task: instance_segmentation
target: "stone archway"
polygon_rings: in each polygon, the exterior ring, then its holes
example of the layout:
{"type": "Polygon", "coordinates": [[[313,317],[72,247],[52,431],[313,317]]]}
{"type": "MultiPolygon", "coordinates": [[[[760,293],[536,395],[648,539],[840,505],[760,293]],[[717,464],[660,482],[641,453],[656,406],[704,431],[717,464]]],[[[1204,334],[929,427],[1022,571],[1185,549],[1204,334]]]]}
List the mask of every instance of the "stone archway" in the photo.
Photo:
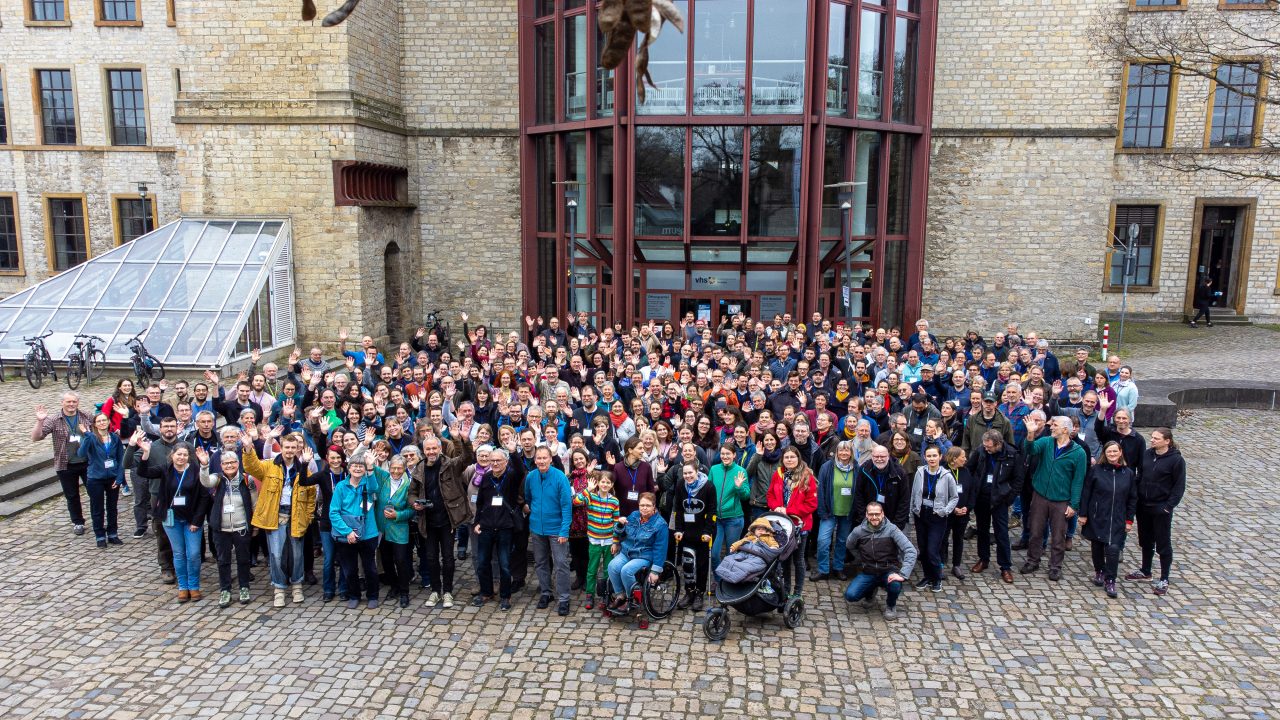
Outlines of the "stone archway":
{"type": "Polygon", "coordinates": [[[401,250],[396,242],[390,242],[384,251],[385,322],[387,334],[392,342],[398,342],[405,337],[406,302],[404,276],[404,269],[401,250]]]}

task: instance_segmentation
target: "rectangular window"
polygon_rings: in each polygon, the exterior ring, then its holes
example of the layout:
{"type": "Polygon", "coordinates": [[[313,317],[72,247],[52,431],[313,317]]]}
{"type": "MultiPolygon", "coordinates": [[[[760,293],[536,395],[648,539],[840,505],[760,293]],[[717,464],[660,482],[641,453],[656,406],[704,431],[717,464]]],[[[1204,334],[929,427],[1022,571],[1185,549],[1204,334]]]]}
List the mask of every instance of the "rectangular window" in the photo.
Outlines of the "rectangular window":
{"type": "Polygon", "coordinates": [[[893,97],[892,110],[892,119],[897,122],[909,123],[914,121],[917,55],[918,22],[905,17],[897,17],[895,23],[893,97]]]}
{"type": "Polygon", "coordinates": [[[100,20],[106,22],[134,22],[138,21],[136,0],[100,0],[100,20]]]}
{"type": "Polygon", "coordinates": [[[635,129],[634,233],[639,236],[683,236],[685,149],[685,133],[683,127],[641,126],[635,129]]]}
{"type": "Polygon", "coordinates": [[[587,62],[587,33],[586,14],[581,14],[565,20],[564,33],[564,86],[565,120],[581,120],[586,118],[588,88],[589,84],[587,62]]]}
{"type": "Polygon", "coordinates": [[[847,113],[849,98],[849,39],[851,39],[853,15],[850,7],[832,2],[829,7],[828,34],[826,107],[829,115],[843,115],[847,113]]]}
{"type": "Polygon", "coordinates": [[[1184,0],[1133,0],[1133,7],[1176,7],[1181,5],[1184,0]]]}
{"type": "MultiPolygon", "coordinates": [[[[645,102],[640,104],[637,97],[636,112],[640,115],[684,115],[687,110],[687,36],[677,32],[663,32],[649,49],[649,70],[655,86],[647,88],[645,102]]],[[[688,0],[675,0],[676,7],[686,19],[690,17],[688,0]]]]}
{"type": "Polygon", "coordinates": [[[74,89],[70,70],[37,70],[37,78],[39,95],[43,145],[61,144],[74,145],[77,141],[74,89]]]}
{"type": "Polygon", "coordinates": [[[48,227],[52,265],[53,271],[63,271],[86,261],[88,257],[87,234],[83,198],[48,198],[48,227]]]}
{"type": "Polygon", "coordinates": [[[754,0],[752,67],[752,114],[799,114],[803,108],[805,71],[807,14],[803,3],[796,3],[791,0],[754,0]]]}
{"type": "Polygon", "coordinates": [[[883,34],[884,14],[865,9],[862,12],[859,46],[858,103],[857,114],[858,118],[879,119],[882,113],[883,66],[883,34]]]}
{"type": "Polygon", "coordinates": [[[36,22],[63,22],[67,21],[65,2],[61,0],[30,0],[30,20],[36,22]]]}
{"type": "MultiPolygon", "coordinates": [[[[1127,244],[1128,240],[1128,229],[1131,224],[1137,224],[1139,228],[1136,244],[1136,257],[1130,281],[1130,286],[1151,287],[1153,280],[1153,264],[1159,213],[1159,205],[1117,205],[1115,211],[1115,221],[1113,229],[1113,238],[1118,238],[1127,244]]],[[[1109,285],[1118,288],[1123,286],[1124,258],[1124,251],[1119,245],[1115,245],[1110,253],[1109,272],[1109,285]]]]}
{"type": "Polygon", "coordinates": [[[21,269],[19,238],[17,223],[16,204],[14,196],[0,196],[0,272],[15,272],[21,269]]]}
{"type": "Polygon", "coordinates": [[[139,198],[119,198],[116,200],[117,238],[118,244],[127,243],[149,232],[153,227],[152,207],[150,201],[139,198]]]}
{"type": "Polygon", "coordinates": [[[107,71],[109,92],[112,144],[138,146],[147,144],[147,128],[142,69],[112,69],[107,71]]]}
{"type": "Polygon", "coordinates": [[[1254,130],[1258,106],[1257,99],[1259,91],[1260,67],[1258,63],[1221,65],[1216,72],[1213,105],[1210,123],[1209,147],[1252,147],[1254,143],[1254,130]]]}
{"type": "Polygon", "coordinates": [[[748,236],[797,237],[799,229],[799,202],[802,159],[802,128],[795,126],[758,126],[751,129],[750,156],[750,176],[748,192],[748,236]]]}
{"type": "Polygon", "coordinates": [[[1126,148],[1155,148],[1164,147],[1166,143],[1166,133],[1171,95],[1170,91],[1172,75],[1170,64],[1135,64],[1129,65],[1127,72],[1122,134],[1122,145],[1126,148]]]}
{"type": "Polygon", "coordinates": [[[747,0],[704,0],[696,4],[698,29],[694,34],[694,115],[730,114],[739,115],[744,113],[746,88],[747,0]]]}

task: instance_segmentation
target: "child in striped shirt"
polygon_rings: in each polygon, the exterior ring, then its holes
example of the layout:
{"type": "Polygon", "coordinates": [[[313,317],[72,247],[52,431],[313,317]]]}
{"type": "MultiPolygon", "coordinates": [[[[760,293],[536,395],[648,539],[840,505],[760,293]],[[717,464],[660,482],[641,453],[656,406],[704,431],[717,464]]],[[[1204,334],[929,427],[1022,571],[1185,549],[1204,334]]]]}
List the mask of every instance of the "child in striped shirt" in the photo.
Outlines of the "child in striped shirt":
{"type": "MultiPolygon", "coordinates": [[[[617,521],[619,517],[619,500],[612,495],[613,479],[611,472],[594,471],[589,474],[586,489],[573,497],[573,505],[586,506],[589,549],[587,574],[585,585],[586,600],[585,607],[588,611],[594,608],[597,577],[602,569],[608,567],[617,521]]],[[[607,587],[601,594],[601,607],[604,607],[607,594],[607,587]]]]}

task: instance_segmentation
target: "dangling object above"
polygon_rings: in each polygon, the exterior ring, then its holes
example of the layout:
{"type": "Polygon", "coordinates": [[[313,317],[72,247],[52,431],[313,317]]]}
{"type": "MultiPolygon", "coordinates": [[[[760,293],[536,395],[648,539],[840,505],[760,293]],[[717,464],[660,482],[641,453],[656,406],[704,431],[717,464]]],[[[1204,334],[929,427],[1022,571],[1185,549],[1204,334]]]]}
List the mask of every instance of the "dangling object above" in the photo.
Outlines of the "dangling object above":
{"type": "Polygon", "coordinates": [[[648,47],[654,43],[660,34],[663,22],[669,22],[684,33],[684,19],[671,0],[603,0],[598,12],[599,29],[605,37],[605,47],[601,56],[601,66],[611,71],[623,62],[637,32],[645,35],[644,39],[637,48],[635,67],[637,95],[639,102],[645,102],[645,85],[656,87],[648,70],[648,47]]]}
{"type": "MultiPolygon", "coordinates": [[[[322,21],[322,26],[327,27],[335,26],[345,21],[359,4],[360,0],[347,0],[338,9],[328,14],[322,21]]],[[[315,20],[316,10],[313,0],[303,0],[301,17],[305,21],[315,20]]]]}

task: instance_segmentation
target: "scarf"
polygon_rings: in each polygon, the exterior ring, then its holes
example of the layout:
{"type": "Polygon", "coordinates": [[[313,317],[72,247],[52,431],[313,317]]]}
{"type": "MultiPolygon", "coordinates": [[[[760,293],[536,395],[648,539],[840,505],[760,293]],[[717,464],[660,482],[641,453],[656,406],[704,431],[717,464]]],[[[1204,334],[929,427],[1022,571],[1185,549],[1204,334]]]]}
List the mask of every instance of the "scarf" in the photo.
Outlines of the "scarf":
{"type": "Polygon", "coordinates": [[[853,463],[846,465],[841,463],[837,460],[835,460],[835,467],[839,470],[844,473],[848,473],[852,471],[853,467],[853,463]]]}
{"type": "Polygon", "coordinates": [[[846,404],[849,397],[850,397],[851,393],[847,392],[841,393],[838,389],[835,393],[835,399],[842,404],[846,404]]]}
{"type": "Polygon", "coordinates": [[[695,472],[695,481],[691,484],[686,482],[685,486],[688,497],[692,498],[696,497],[699,492],[708,481],[708,476],[700,472],[695,472]]]}
{"type": "Polygon", "coordinates": [[[851,416],[846,416],[843,430],[843,434],[846,439],[854,439],[856,436],[857,421],[851,416]]]}
{"type": "Polygon", "coordinates": [[[611,411],[608,416],[614,428],[618,428],[622,426],[625,421],[629,419],[629,416],[624,412],[616,414],[611,411]]]}
{"type": "Polygon", "coordinates": [[[761,452],[761,455],[766,462],[773,464],[779,462],[783,448],[779,447],[772,451],[761,452]]]}

